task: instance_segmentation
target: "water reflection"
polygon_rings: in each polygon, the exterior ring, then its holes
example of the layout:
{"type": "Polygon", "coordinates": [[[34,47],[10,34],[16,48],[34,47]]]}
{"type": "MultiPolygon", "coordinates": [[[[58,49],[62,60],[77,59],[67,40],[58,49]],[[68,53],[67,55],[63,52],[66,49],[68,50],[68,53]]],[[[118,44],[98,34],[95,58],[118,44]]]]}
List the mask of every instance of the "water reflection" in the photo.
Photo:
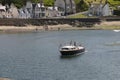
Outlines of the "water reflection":
{"type": "Polygon", "coordinates": [[[108,53],[119,52],[120,52],[120,50],[109,50],[108,53]]]}
{"type": "Polygon", "coordinates": [[[59,57],[62,59],[71,59],[81,57],[84,53],[80,54],[74,55],[66,55],[68,56],[62,55],[59,57]]]}
{"type": "Polygon", "coordinates": [[[120,41],[116,41],[116,42],[107,43],[104,45],[109,46],[120,46],[120,41]]]}

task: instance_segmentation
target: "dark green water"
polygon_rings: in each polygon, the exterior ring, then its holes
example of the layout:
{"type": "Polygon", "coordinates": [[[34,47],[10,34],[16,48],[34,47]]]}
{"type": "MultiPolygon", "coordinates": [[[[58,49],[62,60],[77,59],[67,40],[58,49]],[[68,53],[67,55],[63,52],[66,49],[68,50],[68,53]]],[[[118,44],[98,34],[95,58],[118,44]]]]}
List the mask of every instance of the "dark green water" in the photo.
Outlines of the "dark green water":
{"type": "Polygon", "coordinates": [[[109,30],[83,30],[81,31],[54,31],[48,32],[50,31],[44,32],[35,33],[15,34],[0,34],[0,77],[4,77],[9,78],[15,80],[119,80],[120,78],[120,32],[116,32],[109,30]],[[59,44],[65,42],[70,42],[68,41],[73,40],[80,43],[85,46],[86,50],[85,54],[79,55],[80,56],[68,57],[61,57],[61,56],[58,50],[59,44]]]}

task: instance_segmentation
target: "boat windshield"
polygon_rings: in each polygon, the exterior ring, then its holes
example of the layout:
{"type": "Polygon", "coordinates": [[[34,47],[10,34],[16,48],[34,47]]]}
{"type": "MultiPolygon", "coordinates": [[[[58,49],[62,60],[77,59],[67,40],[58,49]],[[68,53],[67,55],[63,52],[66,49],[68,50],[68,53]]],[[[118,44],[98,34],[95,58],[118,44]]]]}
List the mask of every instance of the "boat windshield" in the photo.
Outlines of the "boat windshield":
{"type": "Polygon", "coordinates": [[[75,47],[67,48],[63,47],[65,48],[62,48],[62,50],[72,50],[77,49],[75,47]]]}
{"type": "Polygon", "coordinates": [[[69,50],[69,48],[62,48],[62,50],[69,50]]]}

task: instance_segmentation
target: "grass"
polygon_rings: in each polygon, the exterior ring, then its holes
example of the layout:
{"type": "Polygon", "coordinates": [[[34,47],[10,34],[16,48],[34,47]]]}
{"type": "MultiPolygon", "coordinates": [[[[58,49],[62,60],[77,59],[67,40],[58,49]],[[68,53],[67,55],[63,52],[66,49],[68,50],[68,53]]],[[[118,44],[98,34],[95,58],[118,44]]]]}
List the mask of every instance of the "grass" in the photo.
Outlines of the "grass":
{"type": "Polygon", "coordinates": [[[68,16],[66,17],[70,18],[86,18],[88,17],[82,14],[77,14],[68,16]]]}
{"type": "Polygon", "coordinates": [[[120,1],[117,1],[109,0],[110,4],[110,6],[111,6],[115,9],[118,7],[116,6],[120,6],[120,1]]]}
{"type": "Polygon", "coordinates": [[[75,13],[77,14],[67,16],[67,18],[97,18],[95,16],[91,16],[91,17],[84,14],[79,13],[75,13]]]}

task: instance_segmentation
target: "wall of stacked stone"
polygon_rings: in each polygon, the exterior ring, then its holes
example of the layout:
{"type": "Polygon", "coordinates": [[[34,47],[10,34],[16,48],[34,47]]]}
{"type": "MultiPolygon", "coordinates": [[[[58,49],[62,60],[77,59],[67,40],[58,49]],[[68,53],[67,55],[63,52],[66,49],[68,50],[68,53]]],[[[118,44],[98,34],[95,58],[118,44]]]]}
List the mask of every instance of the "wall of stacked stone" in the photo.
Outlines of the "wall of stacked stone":
{"type": "Polygon", "coordinates": [[[120,16],[105,16],[107,17],[103,16],[105,17],[100,17],[101,20],[110,21],[120,21],[120,16]]]}
{"type": "Polygon", "coordinates": [[[82,26],[88,26],[89,27],[97,23],[100,23],[101,21],[101,19],[97,18],[71,18],[73,19],[65,18],[51,18],[47,19],[0,19],[0,26],[21,26],[32,25],[36,26],[49,25],[65,24],[69,24],[69,25],[81,27],[82,26]]]}

